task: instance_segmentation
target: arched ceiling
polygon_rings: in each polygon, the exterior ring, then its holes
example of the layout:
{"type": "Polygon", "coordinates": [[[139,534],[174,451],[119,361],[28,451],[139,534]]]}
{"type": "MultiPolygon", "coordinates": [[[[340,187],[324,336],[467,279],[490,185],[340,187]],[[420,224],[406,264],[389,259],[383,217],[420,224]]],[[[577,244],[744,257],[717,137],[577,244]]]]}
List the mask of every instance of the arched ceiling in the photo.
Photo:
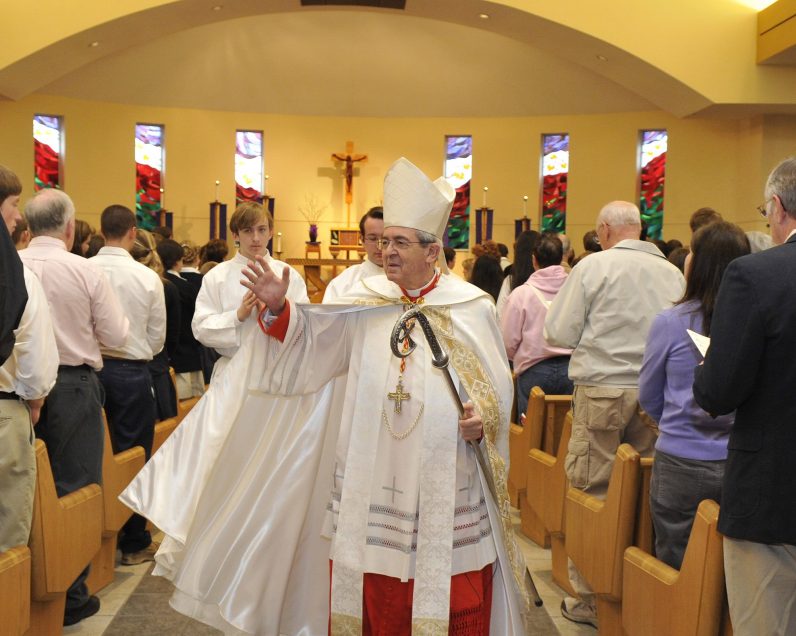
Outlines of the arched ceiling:
{"type": "MultiPolygon", "coordinates": [[[[710,54],[682,67],[677,45],[662,47],[669,52],[659,59],[649,41],[661,35],[652,27],[647,34],[635,32],[640,16],[637,2],[585,3],[580,0],[562,0],[555,4],[526,0],[407,0],[406,10],[301,7],[299,0],[121,0],[88,3],[91,9],[77,16],[62,0],[16,1],[8,24],[33,16],[31,6],[51,18],[30,33],[23,27],[7,35],[0,60],[0,94],[14,100],[36,92],[106,101],[229,110],[305,114],[375,116],[503,116],[616,112],[662,109],[680,116],[723,109],[736,116],[751,112],[796,112],[796,76],[793,69],[759,68],[725,57],[728,72],[710,82],[699,79],[715,77],[703,69],[716,63],[710,54]],[[740,90],[732,82],[737,75],[742,84],[740,90]]],[[[755,13],[734,0],[702,0],[698,3],[670,2],[688,9],[681,19],[692,18],[713,54],[721,38],[704,26],[723,5],[724,23],[716,25],[719,34],[744,33],[755,13]]],[[[754,32],[733,48],[754,50],[754,32]]],[[[671,12],[658,15],[662,23],[674,18],[671,12]]],[[[695,42],[684,40],[682,49],[694,48],[695,42]]],[[[643,9],[652,17],[661,9],[643,9]]]]}

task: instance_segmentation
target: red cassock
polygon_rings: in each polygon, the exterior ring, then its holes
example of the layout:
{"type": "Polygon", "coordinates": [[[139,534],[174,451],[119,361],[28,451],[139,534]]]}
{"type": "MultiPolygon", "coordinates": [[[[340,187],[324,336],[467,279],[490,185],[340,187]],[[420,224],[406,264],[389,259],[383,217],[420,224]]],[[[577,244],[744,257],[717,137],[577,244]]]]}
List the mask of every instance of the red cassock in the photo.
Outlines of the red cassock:
{"type": "MultiPolygon", "coordinates": [[[[363,584],[363,636],[407,636],[411,635],[412,613],[412,604],[414,581],[401,582],[398,578],[365,572],[363,584]]],[[[479,571],[462,573],[451,578],[451,601],[449,631],[449,636],[489,636],[492,598],[493,563],[479,571]]]]}

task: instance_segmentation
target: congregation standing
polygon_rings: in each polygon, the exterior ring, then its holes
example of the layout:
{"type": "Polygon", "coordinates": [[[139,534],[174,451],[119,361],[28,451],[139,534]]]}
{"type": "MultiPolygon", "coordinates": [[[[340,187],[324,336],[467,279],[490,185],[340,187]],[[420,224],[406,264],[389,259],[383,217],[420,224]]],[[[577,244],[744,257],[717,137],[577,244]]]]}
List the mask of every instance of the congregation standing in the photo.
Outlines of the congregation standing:
{"type": "MultiPolygon", "coordinates": [[[[796,215],[796,160],[788,159],[769,175],[762,212],[770,225],[774,248],[705,207],[693,214],[690,246],[643,240],[640,212],[634,204],[617,200],[604,206],[577,262],[567,236],[527,231],[518,237],[512,264],[505,245],[478,245],[466,282],[448,273],[457,256],[440,245],[453,196],[444,183],[431,181],[404,159],[393,165],[385,180],[385,205],[367,211],[359,228],[366,259],[341,273],[326,289],[323,312],[310,308],[303,277],[267,252],[274,219],[261,204],[243,203],[229,220],[237,252],[225,261],[226,242],[211,241],[201,249],[137,231],[132,210],[110,205],[101,215],[101,246],[63,191],[41,190],[19,214],[20,183],[14,174],[0,166],[0,210],[3,216],[4,334],[13,334],[0,366],[0,411],[8,423],[0,432],[10,472],[0,473],[0,551],[28,540],[35,473],[31,430],[46,443],[59,497],[101,480],[105,411],[114,453],[140,445],[149,459],[155,422],[169,416],[177,397],[202,396],[207,379],[234,376],[256,392],[295,402],[268,425],[307,417],[324,422],[306,489],[316,504],[318,483],[326,487],[325,515],[312,520],[329,543],[325,585],[318,592],[330,606],[332,631],[377,624],[397,596],[406,599],[389,619],[401,634],[427,621],[464,633],[522,633],[529,592],[517,572],[514,540],[502,516],[503,493],[490,493],[466,441],[488,448],[493,474],[505,470],[508,411],[523,412],[532,387],[572,396],[573,428],[564,467],[571,486],[603,499],[618,445],[629,442],[643,456],[655,456],[650,497],[658,558],[679,569],[697,505],[704,497],[720,500],[730,614],[736,634],[790,633],[796,629],[796,613],[790,609],[796,575],[793,506],[786,506],[793,483],[790,356],[796,215]],[[482,365],[474,384],[471,371],[452,362],[465,412],[458,416],[430,371],[427,343],[420,337],[408,364],[378,350],[402,310],[421,307],[457,354],[482,365]],[[712,338],[704,361],[687,330],[712,338]],[[455,427],[434,433],[426,422],[449,419],[455,427]],[[176,372],[177,390],[169,392],[168,366],[176,372]],[[405,393],[405,411],[389,402],[405,393]],[[512,363],[515,387],[505,384],[512,363]]],[[[168,576],[205,578],[213,564],[190,562],[194,538],[167,536],[162,547],[145,530],[156,506],[135,491],[158,473],[157,458],[135,482],[126,500],[136,511],[119,534],[123,565],[184,553],[187,561],[168,576]]],[[[242,395],[224,427],[185,430],[168,453],[187,447],[211,449],[185,518],[195,522],[220,476],[211,474],[243,412],[251,419],[252,395],[242,395]]],[[[592,591],[571,561],[569,579],[577,595],[563,600],[562,616],[597,627],[599,620],[592,591]]],[[[96,613],[100,601],[87,592],[88,563],[67,594],[64,626],[96,613]]],[[[223,627],[225,602],[212,600],[179,610],[223,627]]],[[[285,624],[318,627],[317,616],[304,616],[287,600],[282,607],[285,624]]],[[[266,607],[252,612],[248,626],[280,625],[266,607]]],[[[236,574],[244,565],[222,561],[212,574],[236,574]]],[[[221,483],[250,492],[251,481],[224,476],[221,483]]],[[[195,420],[220,412],[216,396],[195,420]]],[[[207,528],[213,542],[222,542],[227,531],[207,528]]],[[[272,517],[253,515],[251,531],[272,517]]],[[[227,606],[248,612],[255,600],[227,606]]]]}

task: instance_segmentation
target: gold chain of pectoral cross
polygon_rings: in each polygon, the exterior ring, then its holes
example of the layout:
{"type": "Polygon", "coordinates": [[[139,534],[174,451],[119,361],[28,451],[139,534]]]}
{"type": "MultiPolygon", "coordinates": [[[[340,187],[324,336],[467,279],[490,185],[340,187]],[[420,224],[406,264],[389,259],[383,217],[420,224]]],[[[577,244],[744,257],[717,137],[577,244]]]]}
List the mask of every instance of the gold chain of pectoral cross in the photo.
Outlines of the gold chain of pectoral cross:
{"type": "MultiPolygon", "coordinates": [[[[394,413],[400,414],[402,409],[402,402],[410,400],[411,394],[404,391],[403,382],[403,375],[406,369],[408,356],[401,358],[399,369],[399,375],[395,391],[387,393],[388,400],[394,401],[394,413]]],[[[397,440],[403,440],[413,431],[419,421],[425,406],[421,404],[419,413],[410,427],[402,433],[396,434],[387,418],[386,412],[382,409],[382,419],[388,431],[393,438],[397,440]]],[[[422,296],[416,299],[411,299],[406,295],[402,295],[401,300],[404,304],[404,312],[416,305],[422,304],[424,300],[422,296]]],[[[411,319],[406,326],[406,333],[402,345],[402,350],[405,354],[409,349],[410,345],[409,335],[414,327],[415,321],[411,319]]]]}

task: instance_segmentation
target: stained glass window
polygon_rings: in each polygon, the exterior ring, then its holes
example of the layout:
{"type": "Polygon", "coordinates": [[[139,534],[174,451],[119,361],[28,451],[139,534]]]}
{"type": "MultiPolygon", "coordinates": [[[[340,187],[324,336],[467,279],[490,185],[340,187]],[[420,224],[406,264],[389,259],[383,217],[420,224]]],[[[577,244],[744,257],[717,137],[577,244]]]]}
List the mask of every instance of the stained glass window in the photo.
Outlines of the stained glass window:
{"type": "Polygon", "coordinates": [[[454,249],[469,249],[470,205],[471,198],[470,194],[472,175],[472,136],[463,135],[461,136],[446,136],[446,157],[444,171],[444,175],[457,191],[444,239],[444,244],[454,249]]]}
{"type": "Polygon", "coordinates": [[[159,225],[159,214],[161,207],[165,153],[164,142],[164,126],[155,124],[136,124],[135,133],[136,189],[136,214],[138,227],[150,230],[159,225]]]}
{"type": "Polygon", "coordinates": [[[36,191],[46,188],[63,188],[63,179],[62,169],[63,163],[63,117],[47,115],[34,115],[33,122],[34,152],[34,187],[36,191]]]}
{"type": "Polygon", "coordinates": [[[642,219],[647,225],[647,237],[654,239],[661,239],[663,222],[664,206],[664,193],[666,158],[668,142],[668,134],[666,130],[641,130],[640,139],[639,159],[640,169],[640,186],[639,205],[642,219]]]}
{"type": "Polygon", "coordinates": [[[541,230],[559,233],[565,232],[566,226],[566,207],[567,185],[569,165],[569,133],[560,133],[558,134],[546,134],[542,135],[541,196],[541,207],[542,213],[541,230]]]}
{"type": "Polygon", "coordinates": [[[264,171],[263,148],[263,131],[237,130],[236,136],[235,176],[236,186],[236,204],[246,201],[252,201],[263,202],[263,179],[264,171]]]}

